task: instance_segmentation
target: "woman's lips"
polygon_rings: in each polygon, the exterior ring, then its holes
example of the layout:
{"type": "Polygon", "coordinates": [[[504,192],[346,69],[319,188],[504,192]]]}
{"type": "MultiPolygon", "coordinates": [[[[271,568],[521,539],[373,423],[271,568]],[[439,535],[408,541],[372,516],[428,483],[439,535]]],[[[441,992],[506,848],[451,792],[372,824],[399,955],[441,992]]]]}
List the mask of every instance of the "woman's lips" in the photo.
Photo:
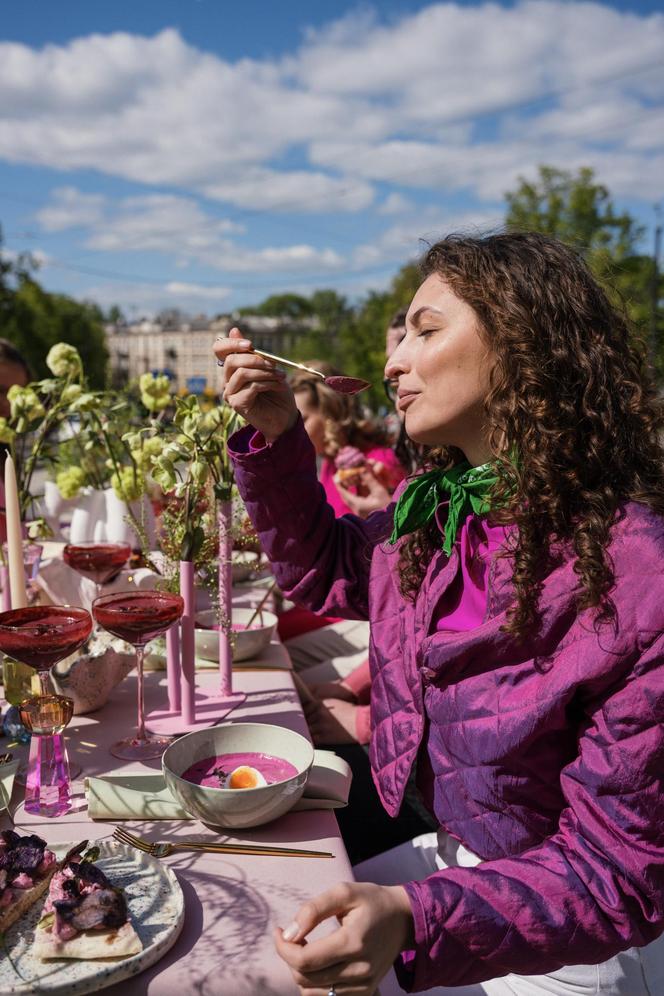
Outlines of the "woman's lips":
{"type": "Polygon", "coordinates": [[[404,392],[398,394],[397,406],[397,410],[403,412],[417,399],[419,392],[404,392]]]}

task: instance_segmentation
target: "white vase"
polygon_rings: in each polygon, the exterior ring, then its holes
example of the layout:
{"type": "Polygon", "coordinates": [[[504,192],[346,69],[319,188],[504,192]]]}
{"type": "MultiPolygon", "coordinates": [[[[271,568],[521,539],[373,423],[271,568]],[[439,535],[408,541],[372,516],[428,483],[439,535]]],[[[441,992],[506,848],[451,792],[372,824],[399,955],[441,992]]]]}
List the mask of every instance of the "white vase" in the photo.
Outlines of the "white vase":
{"type": "Polygon", "coordinates": [[[77,503],[77,499],[65,499],[54,481],[46,480],[44,484],[44,493],[41,505],[42,513],[53,534],[54,540],[62,540],[61,519],[64,513],[68,513],[75,508],[77,503]]]}
{"type": "Polygon", "coordinates": [[[104,491],[86,488],[76,500],[71,520],[69,538],[69,543],[77,543],[89,541],[102,542],[107,541],[106,528],[106,499],[104,491]]]}
{"type": "MultiPolygon", "coordinates": [[[[106,514],[106,541],[116,543],[129,543],[133,549],[139,549],[142,545],[130,519],[127,503],[117,497],[113,489],[109,488],[105,490],[106,514]]],[[[148,542],[148,549],[152,549],[155,544],[155,516],[149,499],[146,495],[130,504],[131,510],[137,521],[144,524],[148,542]]]]}

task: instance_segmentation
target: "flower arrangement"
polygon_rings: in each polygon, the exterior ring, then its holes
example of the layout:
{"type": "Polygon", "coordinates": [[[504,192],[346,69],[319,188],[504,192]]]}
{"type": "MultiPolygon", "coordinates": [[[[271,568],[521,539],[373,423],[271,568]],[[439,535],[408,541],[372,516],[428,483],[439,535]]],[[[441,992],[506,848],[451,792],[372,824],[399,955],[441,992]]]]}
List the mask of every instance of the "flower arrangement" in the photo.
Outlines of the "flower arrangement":
{"type": "MultiPolygon", "coordinates": [[[[59,343],[51,347],[45,362],[54,376],[25,386],[13,385],[7,395],[10,406],[10,418],[0,418],[0,440],[9,450],[17,467],[17,481],[21,514],[25,517],[34,512],[35,497],[31,490],[32,479],[38,462],[45,457],[52,444],[52,436],[72,414],[85,406],[86,391],[81,360],[77,350],[67,343],[59,343]]],[[[69,480],[64,486],[72,489],[73,481],[69,480]]],[[[42,519],[38,521],[42,524],[42,536],[46,528],[42,519]]]]}

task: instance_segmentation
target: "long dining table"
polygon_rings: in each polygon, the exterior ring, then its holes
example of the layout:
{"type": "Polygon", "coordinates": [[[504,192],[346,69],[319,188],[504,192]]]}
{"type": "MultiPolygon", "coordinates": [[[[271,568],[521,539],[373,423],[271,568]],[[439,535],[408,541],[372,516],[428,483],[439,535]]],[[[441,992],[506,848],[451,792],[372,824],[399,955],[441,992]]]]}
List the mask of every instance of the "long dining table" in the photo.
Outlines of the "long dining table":
{"type": "MultiPolygon", "coordinates": [[[[286,965],[274,952],[273,928],[289,923],[299,906],[307,899],[341,881],[352,881],[352,872],[332,809],[316,809],[290,813],[265,826],[233,832],[232,839],[244,843],[274,844],[333,852],[332,859],[177,852],[164,859],[177,876],[185,898],[185,923],[177,942],[156,964],[136,976],[104,989],[111,996],[189,996],[220,996],[294,996],[299,992],[286,965]]],[[[74,809],[54,821],[26,814],[20,799],[23,790],[15,783],[11,809],[17,832],[36,832],[50,843],[111,838],[115,822],[89,820],[83,789],[85,776],[160,769],[159,759],[147,764],[118,760],[111,755],[108,747],[135,723],[136,681],[134,671],[114,689],[105,707],[89,715],[75,716],[66,732],[70,761],[79,763],[83,772],[74,783],[74,809]]],[[[284,646],[272,647],[278,667],[246,666],[234,672],[234,686],[247,694],[246,701],[225,718],[223,723],[260,722],[280,725],[309,737],[284,646]]],[[[133,834],[152,841],[167,842],[189,837],[222,840],[224,833],[194,821],[120,821],[133,834]]],[[[145,693],[147,711],[165,702],[166,685],[164,672],[146,674],[145,693]]],[[[218,676],[200,671],[196,677],[202,687],[212,687],[218,676]]],[[[6,812],[1,813],[0,830],[12,826],[6,812]]],[[[317,928],[321,935],[334,927],[330,922],[317,928]]]]}

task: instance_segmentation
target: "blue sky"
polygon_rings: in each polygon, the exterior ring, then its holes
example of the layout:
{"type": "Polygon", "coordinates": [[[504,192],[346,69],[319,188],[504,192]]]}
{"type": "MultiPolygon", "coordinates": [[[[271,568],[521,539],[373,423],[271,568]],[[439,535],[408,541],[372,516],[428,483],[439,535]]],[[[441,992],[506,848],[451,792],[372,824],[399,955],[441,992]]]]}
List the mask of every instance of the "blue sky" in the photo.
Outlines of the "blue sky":
{"type": "Polygon", "coordinates": [[[646,226],[653,225],[653,205],[664,198],[664,10],[661,2],[591,3],[538,0],[506,4],[398,2],[358,4],[330,0],[228,3],[223,0],[145,0],[107,4],[30,0],[4,9],[0,33],[0,216],[7,252],[32,251],[42,262],[40,278],[47,288],[122,307],[130,317],[173,307],[212,314],[260,301],[270,293],[333,287],[352,299],[385,286],[401,264],[416,254],[423,240],[451,230],[495,227],[503,215],[503,196],[521,176],[534,177],[539,162],[570,169],[592,165],[620,208],[627,208],[646,226]]]}

